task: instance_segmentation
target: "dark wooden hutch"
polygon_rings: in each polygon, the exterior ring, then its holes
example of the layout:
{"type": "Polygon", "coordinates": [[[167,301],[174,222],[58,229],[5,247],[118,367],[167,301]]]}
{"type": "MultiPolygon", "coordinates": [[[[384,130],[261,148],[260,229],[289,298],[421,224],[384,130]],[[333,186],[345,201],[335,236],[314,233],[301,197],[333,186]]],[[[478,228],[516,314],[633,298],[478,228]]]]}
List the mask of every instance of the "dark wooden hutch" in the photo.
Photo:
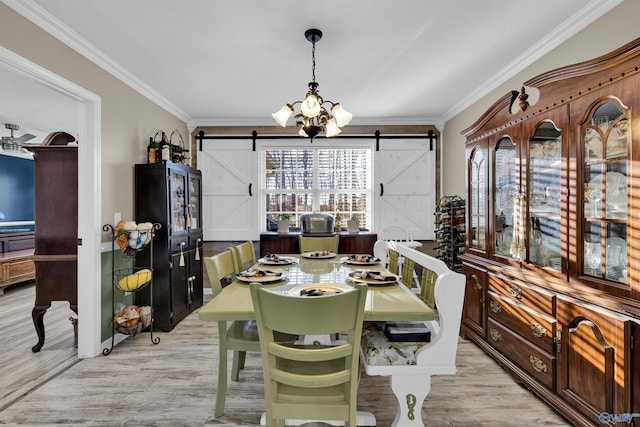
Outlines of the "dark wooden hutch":
{"type": "MultiPolygon", "coordinates": [[[[640,38],[607,55],[585,62],[547,72],[524,83],[524,91],[503,96],[463,133],[467,140],[467,244],[462,266],[467,278],[462,334],[477,343],[515,377],[577,425],[602,425],[614,419],[612,414],[640,413],[640,196],[640,118],[635,116],[640,109],[640,38]]],[[[632,425],[640,425],[640,418],[635,418],[632,425]]]]}

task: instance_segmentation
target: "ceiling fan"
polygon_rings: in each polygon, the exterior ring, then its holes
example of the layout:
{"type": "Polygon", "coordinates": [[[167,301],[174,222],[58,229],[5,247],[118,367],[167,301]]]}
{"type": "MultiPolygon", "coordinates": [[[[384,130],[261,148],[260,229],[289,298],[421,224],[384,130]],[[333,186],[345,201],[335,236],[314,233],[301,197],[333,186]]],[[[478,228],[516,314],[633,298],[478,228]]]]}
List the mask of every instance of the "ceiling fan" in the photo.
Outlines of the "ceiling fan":
{"type": "Polygon", "coordinates": [[[35,135],[29,134],[25,134],[19,137],[14,137],[14,131],[19,130],[19,126],[15,124],[5,124],[5,128],[10,130],[11,134],[9,137],[3,136],[1,140],[1,146],[4,150],[21,151],[22,147],[25,142],[35,138],[35,135]]]}

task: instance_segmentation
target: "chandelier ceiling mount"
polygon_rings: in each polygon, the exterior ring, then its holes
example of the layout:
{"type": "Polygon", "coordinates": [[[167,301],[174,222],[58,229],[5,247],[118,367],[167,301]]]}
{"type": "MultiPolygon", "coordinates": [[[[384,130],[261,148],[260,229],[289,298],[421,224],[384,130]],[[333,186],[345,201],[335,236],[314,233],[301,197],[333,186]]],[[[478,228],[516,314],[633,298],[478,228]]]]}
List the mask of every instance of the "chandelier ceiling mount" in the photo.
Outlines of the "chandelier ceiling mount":
{"type": "Polygon", "coordinates": [[[312,81],[308,84],[309,89],[303,101],[296,101],[290,104],[286,104],[277,112],[271,115],[275,121],[283,127],[286,127],[286,122],[293,113],[295,104],[300,104],[300,112],[294,116],[296,120],[296,124],[299,128],[299,136],[308,137],[312,139],[323,131],[327,137],[335,136],[342,132],[341,128],[347,125],[352,118],[352,114],[343,109],[340,103],[335,103],[329,100],[325,100],[319,95],[318,90],[319,85],[316,81],[315,72],[315,44],[322,38],[322,32],[317,29],[310,29],[305,32],[305,38],[312,43],[312,81]],[[330,104],[330,112],[325,108],[324,104],[330,104]]]}

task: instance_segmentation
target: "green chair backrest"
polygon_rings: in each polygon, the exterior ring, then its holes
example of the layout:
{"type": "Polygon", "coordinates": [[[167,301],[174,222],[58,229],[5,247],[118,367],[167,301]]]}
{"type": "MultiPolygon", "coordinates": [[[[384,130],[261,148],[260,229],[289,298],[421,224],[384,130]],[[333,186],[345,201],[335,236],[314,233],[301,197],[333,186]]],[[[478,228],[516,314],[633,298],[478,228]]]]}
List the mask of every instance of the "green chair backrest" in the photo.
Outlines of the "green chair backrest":
{"type": "Polygon", "coordinates": [[[328,237],[317,237],[299,236],[299,243],[300,253],[311,252],[325,250],[330,251],[334,253],[338,253],[339,243],[339,235],[328,237]]]}
{"type": "Polygon", "coordinates": [[[388,267],[388,271],[394,274],[398,274],[399,257],[399,253],[397,251],[389,249],[388,253],[389,259],[388,267]]]}
{"type": "Polygon", "coordinates": [[[435,309],[435,297],[434,293],[435,289],[435,284],[438,277],[436,273],[429,269],[423,267],[421,281],[421,290],[420,297],[430,308],[435,309]]]}
{"type": "Polygon", "coordinates": [[[317,297],[306,297],[278,294],[253,283],[250,288],[253,305],[256,313],[263,365],[267,426],[276,425],[276,420],[290,419],[344,420],[355,426],[359,364],[359,351],[367,287],[360,284],[352,291],[317,297]],[[346,333],[346,341],[330,346],[313,345],[309,346],[279,343],[273,338],[276,331],[297,335],[333,335],[340,332],[346,333]]]}
{"type": "Polygon", "coordinates": [[[254,246],[252,241],[248,240],[248,241],[242,243],[234,246],[230,246],[229,250],[230,249],[233,255],[236,272],[240,272],[252,266],[257,262],[254,246]]]}
{"type": "Polygon", "coordinates": [[[212,256],[204,258],[205,267],[207,271],[212,291],[214,298],[222,289],[222,279],[237,272],[234,265],[232,253],[229,249],[212,256]]]}

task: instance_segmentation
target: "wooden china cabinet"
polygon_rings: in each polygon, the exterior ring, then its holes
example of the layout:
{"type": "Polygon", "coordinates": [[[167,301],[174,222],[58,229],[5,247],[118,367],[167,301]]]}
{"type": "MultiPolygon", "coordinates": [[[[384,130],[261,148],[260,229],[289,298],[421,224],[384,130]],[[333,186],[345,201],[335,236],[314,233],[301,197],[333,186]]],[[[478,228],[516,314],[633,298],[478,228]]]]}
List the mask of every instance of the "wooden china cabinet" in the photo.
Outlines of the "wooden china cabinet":
{"type": "MultiPolygon", "coordinates": [[[[467,279],[462,334],[477,343],[510,373],[578,426],[612,424],[627,414],[640,413],[640,215],[640,63],[640,38],[615,51],[593,60],[544,73],[524,83],[523,91],[503,96],[463,133],[467,139],[467,244],[462,266],[467,279]],[[527,96],[538,101],[529,105],[527,96]]],[[[640,425],[640,416],[632,419],[631,425],[640,425]]]]}

